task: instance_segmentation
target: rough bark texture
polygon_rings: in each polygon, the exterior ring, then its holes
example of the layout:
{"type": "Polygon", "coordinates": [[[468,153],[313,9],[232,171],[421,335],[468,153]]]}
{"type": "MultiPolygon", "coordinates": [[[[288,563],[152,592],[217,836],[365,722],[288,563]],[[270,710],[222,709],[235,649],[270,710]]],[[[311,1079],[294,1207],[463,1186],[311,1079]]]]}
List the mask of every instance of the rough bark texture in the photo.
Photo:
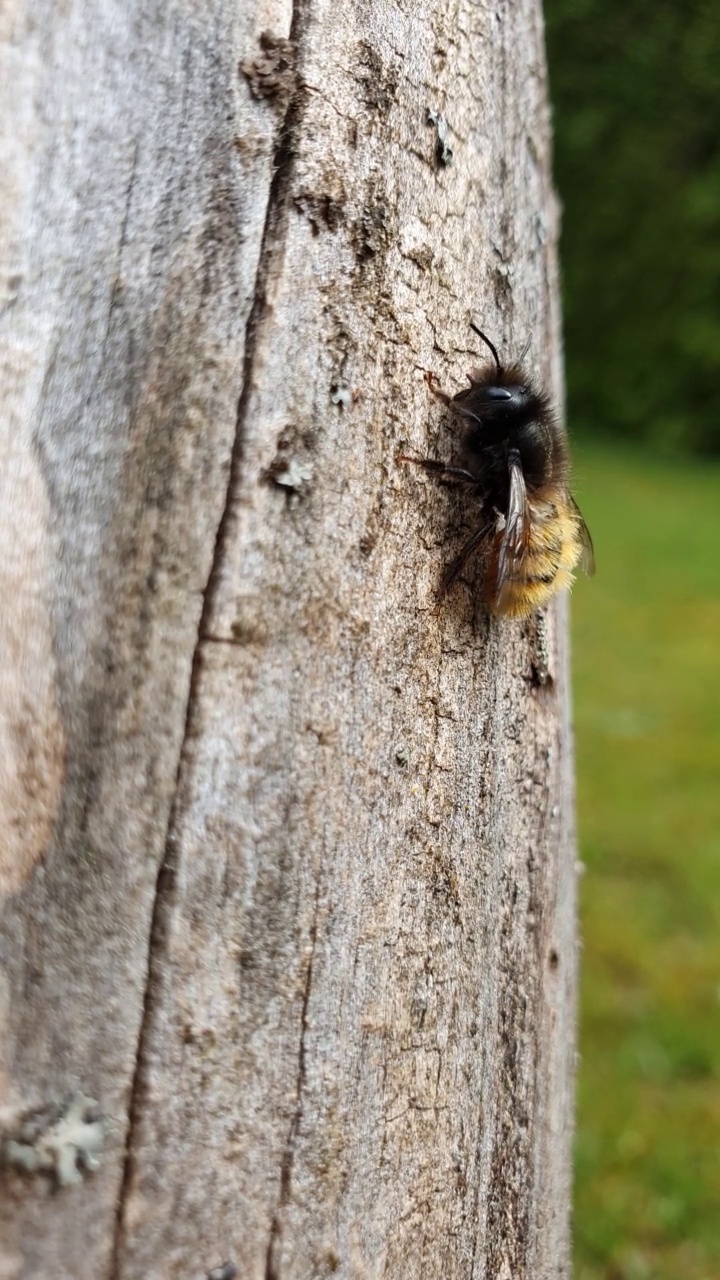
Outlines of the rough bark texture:
{"type": "Polygon", "coordinates": [[[394,459],[404,449],[452,452],[452,427],[423,384],[423,368],[457,390],[475,361],[470,313],[515,354],[531,332],[530,365],[559,391],[557,287],[542,19],[538,0],[295,0],[238,5],[227,0],[10,0],[0,13],[2,156],[0,307],[2,610],[0,617],[0,863],[4,968],[0,996],[3,1153],[0,1276],[84,1280],[194,1280],[230,1262],[244,1280],[476,1278],[530,1280],[567,1276],[574,979],[574,869],[564,607],[549,617],[552,683],[538,689],[532,677],[533,627],[488,620],[465,583],[438,614],[432,592],[467,519],[454,496],[394,459]],[[445,113],[454,160],[440,164],[426,108],[445,113]]]}

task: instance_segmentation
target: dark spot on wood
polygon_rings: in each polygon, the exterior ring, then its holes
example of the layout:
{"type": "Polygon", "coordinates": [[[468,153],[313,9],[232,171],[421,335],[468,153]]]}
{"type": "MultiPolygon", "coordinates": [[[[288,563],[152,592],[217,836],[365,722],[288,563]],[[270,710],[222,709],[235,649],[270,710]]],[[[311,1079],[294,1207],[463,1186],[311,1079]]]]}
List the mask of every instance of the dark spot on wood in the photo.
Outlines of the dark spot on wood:
{"type": "Polygon", "coordinates": [[[497,306],[501,311],[510,305],[512,298],[512,290],[507,268],[501,265],[493,270],[492,275],[492,284],[495,302],[497,306]]]}
{"type": "Polygon", "coordinates": [[[455,868],[441,849],[437,848],[431,851],[430,885],[433,896],[438,906],[443,907],[455,924],[460,923],[461,892],[457,872],[455,868]]]}
{"type": "Polygon", "coordinates": [[[274,36],[270,31],[264,31],[260,37],[261,50],[254,57],[245,59],[240,63],[239,70],[247,79],[251,93],[257,100],[274,99],[281,105],[286,105],[295,92],[297,80],[295,69],[295,52],[292,42],[284,38],[274,36]]]}
{"type": "Polygon", "coordinates": [[[435,143],[435,157],[438,165],[444,167],[451,163],[453,155],[453,149],[450,143],[448,126],[447,121],[442,113],[426,108],[426,123],[434,127],[436,132],[435,143]]]}
{"type": "Polygon", "coordinates": [[[390,63],[385,62],[377,50],[366,41],[361,41],[358,47],[358,74],[365,103],[370,109],[383,113],[387,112],[396,100],[399,77],[398,68],[390,63]]]}
{"type": "Polygon", "coordinates": [[[207,1274],[207,1280],[235,1280],[238,1275],[237,1267],[231,1262],[226,1262],[212,1269],[207,1274]]]}
{"type": "Polygon", "coordinates": [[[384,204],[368,205],[362,213],[357,229],[356,240],[356,255],[359,262],[363,263],[376,256],[388,247],[390,240],[390,214],[388,208],[384,204]]]}
{"type": "Polygon", "coordinates": [[[302,191],[293,198],[293,203],[298,210],[309,222],[314,235],[318,235],[323,227],[333,232],[341,226],[344,218],[344,209],[342,201],[325,192],[321,193],[315,193],[308,191],[302,191]]]}

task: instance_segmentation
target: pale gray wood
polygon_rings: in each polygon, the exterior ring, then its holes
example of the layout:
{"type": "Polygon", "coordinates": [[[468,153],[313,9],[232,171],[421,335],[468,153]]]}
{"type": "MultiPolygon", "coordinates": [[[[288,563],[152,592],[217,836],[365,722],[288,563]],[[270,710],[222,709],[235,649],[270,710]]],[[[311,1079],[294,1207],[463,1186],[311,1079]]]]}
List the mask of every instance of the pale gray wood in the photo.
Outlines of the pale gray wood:
{"type": "Polygon", "coordinates": [[[402,450],[452,452],[451,426],[427,393],[423,369],[456,390],[478,357],[470,313],[516,355],[531,332],[530,364],[560,395],[556,236],[542,24],[539,5],[317,0],[249,5],[26,0],[6,7],[0,25],[4,184],[0,194],[3,586],[0,722],[3,921],[0,1276],[122,1280],[200,1277],[229,1262],[244,1280],[464,1277],[521,1280],[567,1276],[575,984],[574,855],[565,606],[549,617],[551,684],[532,682],[533,625],[488,621],[465,583],[438,613],[433,590],[464,520],[454,496],[395,459],[402,450]],[[438,162],[426,108],[444,113],[454,158],[438,162]]]}

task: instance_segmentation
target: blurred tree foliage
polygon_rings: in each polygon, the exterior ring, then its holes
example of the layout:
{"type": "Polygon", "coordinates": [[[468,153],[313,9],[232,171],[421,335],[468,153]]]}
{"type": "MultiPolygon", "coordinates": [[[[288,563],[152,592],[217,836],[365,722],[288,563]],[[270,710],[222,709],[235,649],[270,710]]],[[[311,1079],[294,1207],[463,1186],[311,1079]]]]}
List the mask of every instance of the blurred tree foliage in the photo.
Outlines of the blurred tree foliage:
{"type": "Polygon", "coordinates": [[[562,242],[569,420],[574,431],[645,439],[661,449],[720,453],[720,4],[715,0],[603,0],[546,0],[546,20],[556,139],[555,176],[564,209],[562,242]]]}

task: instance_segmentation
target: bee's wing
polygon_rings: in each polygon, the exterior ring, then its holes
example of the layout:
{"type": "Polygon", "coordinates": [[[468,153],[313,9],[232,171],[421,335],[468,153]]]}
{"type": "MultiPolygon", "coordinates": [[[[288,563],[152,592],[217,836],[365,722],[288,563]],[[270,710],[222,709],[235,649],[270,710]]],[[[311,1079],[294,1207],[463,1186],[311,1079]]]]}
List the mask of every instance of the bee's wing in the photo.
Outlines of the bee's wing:
{"type": "Polygon", "coordinates": [[[511,455],[509,459],[509,493],[505,527],[499,549],[496,585],[497,603],[501,611],[504,596],[510,584],[521,576],[520,572],[530,536],[530,517],[525,480],[518,455],[511,455]]]}
{"type": "Polygon", "coordinates": [[[582,514],[572,495],[569,495],[571,506],[579,522],[579,534],[582,547],[580,562],[581,567],[587,576],[593,576],[595,572],[595,559],[592,539],[582,514]]]}

